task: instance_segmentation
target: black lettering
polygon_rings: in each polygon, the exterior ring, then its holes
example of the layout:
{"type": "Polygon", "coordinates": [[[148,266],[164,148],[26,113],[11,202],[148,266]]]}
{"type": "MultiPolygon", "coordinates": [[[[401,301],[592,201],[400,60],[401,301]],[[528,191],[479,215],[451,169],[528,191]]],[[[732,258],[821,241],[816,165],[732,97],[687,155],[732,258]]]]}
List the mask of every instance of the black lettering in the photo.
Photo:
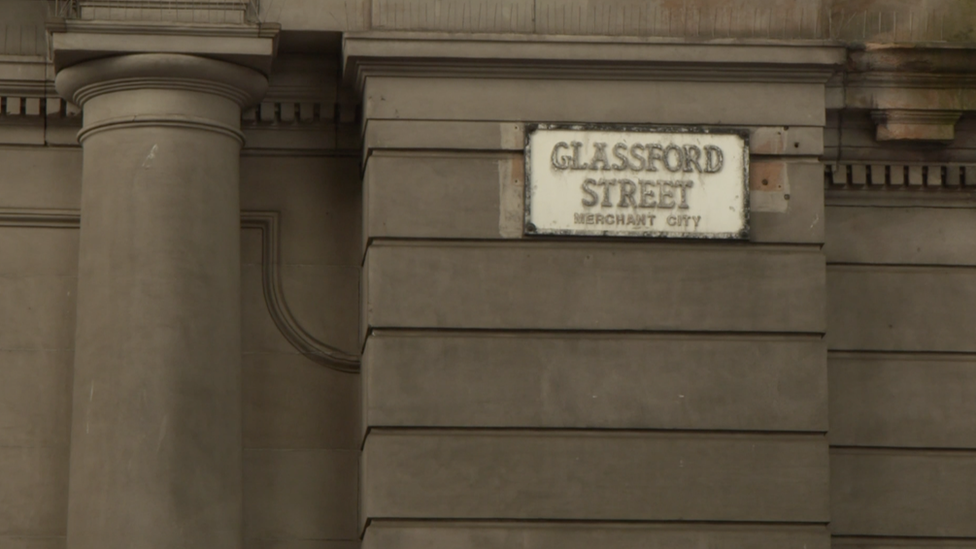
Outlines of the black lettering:
{"type": "Polygon", "coordinates": [[[601,214],[596,214],[595,217],[595,224],[603,224],[604,222],[604,216],[601,214]]]}
{"type": "Polygon", "coordinates": [[[573,157],[563,156],[559,154],[560,149],[570,149],[566,142],[559,142],[554,147],[551,156],[551,162],[553,167],[560,170],[569,168],[573,157]]]}
{"type": "Polygon", "coordinates": [[[586,218],[586,214],[584,213],[574,213],[574,224],[585,224],[586,218]]]}
{"type": "Polygon", "coordinates": [[[630,149],[630,155],[638,161],[638,165],[630,164],[630,169],[636,171],[640,171],[644,169],[646,165],[645,158],[636,152],[638,150],[645,150],[645,147],[641,144],[633,144],[630,149]]]}
{"type": "Polygon", "coordinates": [[[677,172],[681,170],[684,163],[684,157],[683,150],[675,144],[670,144],[664,149],[663,162],[664,166],[668,171],[677,172]],[[677,156],[676,162],[674,166],[669,162],[671,152],[674,152],[677,156]]]}
{"type": "Polygon", "coordinates": [[[684,145],[684,172],[693,172],[692,166],[693,164],[699,173],[703,170],[698,162],[701,156],[701,151],[699,147],[695,145],[684,145]]]}
{"type": "Polygon", "coordinates": [[[678,206],[679,209],[689,209],[687,202],[687,190],[693,186],[693,181],[689,180],[679,181],[680,202],[678,206]]]}
{"type": "Polygon", "coordinates": [[[627,206],[637,207],[637,203],[635,195],[637,188],[634,182],[627,179],[620,179],[618,182],[620,186],[620,199],[618,203],[618,207],[629,207],[627,206]]]}
{"type": "Polygon", "coordinates": [[[611,187],[616,186],[617,182],[616,180],[606,180],[602,179],[596,184],[603,187],[603,199],[601,203],[601,207],[611,207],[613,206],[612,202],[610,198],[610,193],[611,187]]]}
{"type": "Polygon", "coordinates": [[[580,151],[583,144],[580,142],[573,141],[571,144],[573,150],[572,165],[571,169],[576,170],[582,170],[587,168],[586,164],[580,164],[580,151]]]}
{"type": "Polygon", "coordinates": [[[650,200],[647,199],[654,199],[654,191],[649,188],[657,185],[656,182],[647,180],[639,180],[641,198],[638,207],[643,208],[652,208],[656,207],[656,201],[650,200]]]}
{"type": "Polygon", "coordinates": [[[594,153],[589,165],[589,169],[596,170],[598,163],[602,164],[601,170],[606,171],[611,169],[607,156],[606,149],[606,143],[593,143],[594,153]]]}
{"type": "Polygon", "coordinates": [[[722,169],[724,161],[724,156],[721,148],[714,145],[708,145],[704,147],[706,159],[705,173],[717,173],[722,169]]]}
{"type": "Polygon", "coordinates": [[[672,209],[676,206],[674,200],[675,194],[673,188],[673,183],[669,181],[659,181],[659,194],[658,209],[672,209]]]}
{"type": "Polygon", "coordinates": [[[613,148],[613,154],[616,159],[620,160],[620,164],[612,166],[615,171],[623,171],[627,169],[629,165],[628,159],[626,155],[627,151],[627,147],[625,143],[616,143],[613,148]]]}
{"type": "Polygon", "coordinates": [[[657,172],[657,169],[654,164],[655,160],[659,160],[663,161],[664,155],[664,150],[659,144],[649,144],[646,148],[648,154],[647,165],[647,171],[657,172]]]}
{"type": "Polygon", "coordinates": [[[626,223],[626,215],[624,214],[617,214],[616,217],[616,224],[619,225],[625,225],[626,223]]]}
{"type": "Polygon", "coordinates": [[[583,191],[587,196],[582,199],[582,205],[586,207],[591,207],[596,205],[599,199],[599,195],[590,187],[598,184],[592,179],[587,179],[582,183],[581,187],[583,191]]]}

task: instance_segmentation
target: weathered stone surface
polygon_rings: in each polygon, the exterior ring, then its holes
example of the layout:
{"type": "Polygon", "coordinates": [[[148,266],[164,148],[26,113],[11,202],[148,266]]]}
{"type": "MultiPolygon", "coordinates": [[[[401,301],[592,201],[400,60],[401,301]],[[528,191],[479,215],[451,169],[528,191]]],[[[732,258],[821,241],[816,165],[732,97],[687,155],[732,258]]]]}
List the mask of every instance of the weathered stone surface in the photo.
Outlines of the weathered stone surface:
{"type": "Polygon", "coordinates": [[[967,268],[858,266],[837,266],[827,268],[827,343],[830,350],[949,351],[976,351],[976,332],[971,321],[972,304],[976,298],[976,270],[967,268]]]}
{"type": "Polygon", "coordinates": [[[513,549],[590,549],[596,547],[611,547],[619,549],[689,549],[716,545],[733,549],[755,548],[766,549],[828,549],[830,542],[829,532],[823,526],[773,526],[622,524],[515,523],[511,522],[485,523],[455,522],[435,522],[413,523],[402,521],[374,520],[366,529],[363,542],[364,549],[453,549],[461,547],[473,549],[493,549],[503,547],[513,549]]]}
{"type": "Polygon", "coordinates": [[[415,79],[375,76],[368,79],[363,98],[364,115],[370,119],[491,120],[543,120],[550,122],[632,123],[636,120],[651,120],[659,124],[696,124],[820,126],[824,124],[823,87],[804,83],[695,82],[615,80],[571,80],[557,81],[502,78],[433,78],[415,79]],[[672,101],[676,97],[683,97],[681,102],[672,101]],[[554,88],[561,91],[553,96],[554,88]],[[600,96],[601,102],[591,101],[600,96]]]}
{"type": "Polygon", "coordinates": [[[356,526],[357,505],[358,450],[265,450],[249,449],[244,452],[244,538],[250,540],[353,540],[357,537],[356,526]]]}
{"type": "Polygon", "coordinates": [[[976,513],[976,502],[972,497],[972,487],[976,482],[976,452],[939,452],[935,451],[832,449],[830,454],[831,518],[831,532],[836,535],[935,537],[976,537],[976,523],[971,519],[976,513]]]}
{"type": "Polygon", "coordinates": [[[940,448],[976,448],[976,426],[971,418],[976,414],[976,360],[967,355],[856,354],[834,353],[829,357],[830,440],[833,445],[850,446],[940,448]]]}
{"type": "MultiPolygon", "coordinates": [[[[457,238],[480,239],[521,238],[523,233],[525,176],[522,153],[401,152],[377,151],[369,157],[364,178],[364,230],[366,238],[457,238]]],[[[751,193],[750,240],[754,242],[819,243],[823,241],[823,167],[818,161],[784,161],[782,157],[757,157],[751,166],[755,173],[751,193]],[[775,170],[759,170],[763,166],[773,166],[775,170]]]]}
{"type": "Polygon", "coordinates": [[[897,208],[841,207],[827,207],[827,237],[824,249],[828,261],[834,263],[904,264],[925,265],[976,265],[976,240],[968,237],[968,232],[976,223],[976,209],[962,208],[897,208]]]}
{"type": "Polygon", "coordinates": [[[29,349],[37,350],[67,349],[72,348],[75,334],[75,306],[77,279],[73,276],[59,276],[38,275],[12,278],[0,277],[0,310],[5,313],[0,319],[0,349],[21,350],[29,349]]]}
{"type": "Polygon", "coordinates": [[[244,549],[358,549],[361,545],[359,540],[315,540],[293,539],[252,539],[244,539],[244,549]]]}
{"type": "Polygon", "coordinates": [[[377,331],[367,341],[364,357],[365,426],[454,427],[678,429],[773,431],[827,431],[825,349],[819,337],[746,337],[519,334],[466,335],[445,333],[377,331]]]}
{"type": "MultiPolygon", "coordinates": [[[[400,120],[374,119],[367,121],[364,133],[364,152],[367,156],[374,151],[389,149],[414,150],[439,150],[522,151],[525,145],[524,124],[520,122],[400,120]]],[[[823,130],[818,127],[763,127],[746,128],[750,131],[749,144],[751,154],[766,155],[804,156],[821,155],[823,148],[823,130]]]]}
{"type": "Polygon", "coordinates": [[[374,429],[366,440],[363,453],[362,508],[360,524],[373,519],[523,519],[676,521],[824,522],[828,521],[827,442],[821,435],[744,435],[580,432],[576,431],[390,431],[374,429]]]}
{"type": "Polygon", "coordinates": [[[801,248],[774,248],[752,249],[714,245],[699,245],[580,243],[406,243],[384,242],[371,245],[365,265],[365,321],[369,327],[516,329],[552,329],[822,332],[824,328],[824,263],[820,251],[801,248]]]}
{"type": "Polygon", "coordinates": [[[271,210],[280,212],[281,262],[293,264],[358,265],[362,262],[359,235],[361,224],[361,187],[358,162],[354,158],[256,156],[241,158],[241,209],[246,210],[271,210]]]}
{"type": "Polygon", "coordinates": [[[48,537],[65,535],[68,482],[68,450],[65,446],[35,447],[0,446],[0,536],[31,536],[48,537]]]}
{"type": "Polygon", "coordinates": [[[4,171],[4,183],[0,188],[0,204],[4,208],[35,208],[39,207],[76,210],[80,207],[82,153],[77,149],[0,148],[0,163],[4,171]]]}
{"type": "Polygon", "coordinates": [[[280,448],[297,449],[306,448],[355,449],[359,448],[358,426],[360,383],[359,376],[329,369],[298,354],[257,353],[243,355],[243,438],[245,448],[280,448]]]}
{"type": "MultiPolygon", "coordinates": [[[[279,269],[284,295],[290,310],[303,327],[320,339],[349,352],[354,352],[358,346],[357,320],[359,272],[358,267],[307,265],[280,265],[279,269]]],[[[282,334],[270,315],[263,291],[263,280],[260,265],[243,265],[242,270],[242,327],[244,352],[260,352],[295,353],[295,349],[282,334]]]]}
{"type": "Polygon", "coordinates": [[[8,536],[0,535],[0,548],[5,549],[64,549],[66,546],[66,540],[65,536],[8,536]]]}
{"type": "Polygon", "coordinates": [[[71,404],[71,382],[73,351],[69,350],[0,350],[0,447],[54,447],[67,448],[69,443],[71,404]]]}

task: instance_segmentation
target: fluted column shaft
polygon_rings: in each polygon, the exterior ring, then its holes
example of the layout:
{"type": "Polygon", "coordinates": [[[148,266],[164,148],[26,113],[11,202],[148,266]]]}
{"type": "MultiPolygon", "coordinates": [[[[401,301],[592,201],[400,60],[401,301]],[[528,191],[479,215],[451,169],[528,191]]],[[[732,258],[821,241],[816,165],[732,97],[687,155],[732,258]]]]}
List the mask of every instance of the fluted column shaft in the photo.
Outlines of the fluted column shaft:
{"type": "Polygon", "coordinates": [[[240,108],[258,99],[268,84],[266,78],[255,71],[225,62],[184,55],[138,54],[91,61],[62,70],[56,79],[59,92],[83,107],[84,126],[79,135],[84,153],[67,545],[69,549],[177,548],[236,549],[241,545],[240,241],[239,194],[240,108]]]}

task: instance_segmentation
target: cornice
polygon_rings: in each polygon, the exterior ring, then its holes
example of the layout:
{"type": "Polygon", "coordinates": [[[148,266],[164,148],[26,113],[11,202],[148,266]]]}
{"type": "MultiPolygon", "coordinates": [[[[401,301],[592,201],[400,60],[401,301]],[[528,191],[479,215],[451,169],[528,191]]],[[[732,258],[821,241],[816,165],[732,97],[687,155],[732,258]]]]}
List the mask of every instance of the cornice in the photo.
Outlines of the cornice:
{"type": "MultiPolygon", "coordinates": [[[[279,213],[275,211],[241,211],[241,228],[261,230],[262,236],[262,290],[269,313],[280,332],[299,352],[314,362],[341,372],[358,373],[360,368],[360,360],[358,356],[343,351],[316,338],[304,329],[291,312],[284,294],[280,276],[280,232],[279,213]]],[[[0,227],[26,227],[76,229],[80,227],[80,215],[79,211],[44,209],[0,209],[0,227]]]]}
{"type": "Polygon", "coordinates": [[[454,76],[469,78],[495,78],[643,80],[672,80],[718,82],[731,81],[824,83],[845,61],[845,49],[816,41],[796,42],[720,40],[696,43],[667,40],[633,40],[497,35],[475,35],[352,33],[344,37],[344,76],[346,84],[362,90],[366,77],[392,75],[422,77],[454,76]]]}

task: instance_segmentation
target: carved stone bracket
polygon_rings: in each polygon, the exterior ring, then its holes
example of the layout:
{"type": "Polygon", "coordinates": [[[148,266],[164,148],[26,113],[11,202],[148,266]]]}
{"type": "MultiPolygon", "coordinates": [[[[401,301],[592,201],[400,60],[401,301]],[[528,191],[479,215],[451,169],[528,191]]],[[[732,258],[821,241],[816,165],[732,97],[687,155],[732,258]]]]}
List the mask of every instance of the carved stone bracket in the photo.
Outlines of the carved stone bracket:
{"type": "MultiPolygon", "coordinates": [[[[249,229],[259,229],[262,233],[262,288],[268,310],[275,324],[284,337],[302,354],[317,363],[342,372],[355,373],[359,371],[360,361],[358,356],[347,353],[316,338],[307,332],[294,317],[289,308],[284,294],[280,278],[279,239],[279,213],[275,211],[241,211],[241,227],[249,229]]],[[[0,209],[0,227],[25,227],[77,229],[80,225],[80,212],[68,210],[28,209],[0,209]]]]}
{"type": "Polygon", "coordinates": [[[900,141],[904,140],[925,141],[953,141],[955,133],[955,125],[963,112],[952,110],[895,109],[872,111],[871,116],[877,125],[876,140],[881,141],[900,141]]]}
{"type": "Polygon", "coordinates": [[[871,44],[862,49],[849,52],[848,72],[835,85],[843,86],[843,104],[835,107],[868,110],[877,125],[876,141],[900,141],[951,142],[955,136],[955,124],[964,112],[976,110],[976,53],[966,49],[908,47],[871,44]]]}

